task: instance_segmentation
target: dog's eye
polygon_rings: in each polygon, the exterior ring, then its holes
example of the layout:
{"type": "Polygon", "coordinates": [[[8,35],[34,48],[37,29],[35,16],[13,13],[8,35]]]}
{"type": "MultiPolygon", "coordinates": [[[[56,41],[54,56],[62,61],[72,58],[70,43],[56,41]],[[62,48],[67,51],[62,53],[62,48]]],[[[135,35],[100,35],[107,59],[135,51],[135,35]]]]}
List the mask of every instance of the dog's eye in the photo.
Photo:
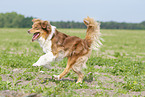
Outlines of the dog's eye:
{"type": "Polygon", "coordinates": [[[37,30],[40,28],[36,27],[34,28],[37,30]]]}

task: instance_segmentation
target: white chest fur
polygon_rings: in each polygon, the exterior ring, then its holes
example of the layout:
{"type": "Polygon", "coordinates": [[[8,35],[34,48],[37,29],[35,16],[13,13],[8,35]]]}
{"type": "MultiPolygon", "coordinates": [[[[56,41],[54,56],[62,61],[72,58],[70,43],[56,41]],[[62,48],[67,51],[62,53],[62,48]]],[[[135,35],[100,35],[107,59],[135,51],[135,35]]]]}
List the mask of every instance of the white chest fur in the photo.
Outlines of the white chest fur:
{"type": "Polygon", "coordinates": [[[51,26],[52,28],[52,30],[50,34],[46,40],[42,37],[39,38],[38,41],[43,50],[44,54],[45,53],[47,54],[42,55],[37,62],[32,65],[35,66],[46,66],[44,67],[49,68],[50,67],[49,64],[54,61],[58,61],[62,60],[65,56],[64,52],[62,51],[60,51],[57,55],[53,55],[52,50],[52,43],[51,39],[54,33],[55,33],[55,28],[57,27],[51,26]]]}
{"type": "MultiPolygon", "coordinates": [[[[50,54],[51,52],[51,57],[53,55],[51,45],[52,47],[52,43],[51,40],[47,40],[49,39],[45,40],[45,39],[40,37],[38,43],[39,41],[39,43],[42,48],[44,53],[48,54],[49,53],[50,54]]],[[[55,61],[61,61],[65,56],[64,52],[62,51],[61,51],[55,56],[53,57],[55,57],[55,61]]]]}
{"type": "Polygon", "coordinates": [[[51,48],[52,44],[51,40],[46,39],[48,40],[43,39],[45,38],[40,37],[38,41],[43,50],[44,53],[47,53],[52,51],[51,48]]]}
{"type": "Polygon", "coordinates": [[[52,26],[52,30],[50,34],[46,40],[42,37],[39,38],[38,41],[43,50],[44,54],[45,53],[47,54],[42,55],[37,62],[32,65],[35,66],[41,66],[50,67],[49,64],[53,61],[55,61],[56,57],[57,56],[53,55],[51,45],[52,47],[52,44],[51,39],[54,33],[55,33],[55,28],[57,27],[52,26]]]}
{"type": "Polygon", "coordinates": [[[39,38],[38,41],[43,50],[44,53],[47,53],[52,51],[51,48],[52,44],[51,39],[53,35],[55,32],[56,27],[55,26],[51,26],[52,30],[50,34],[46,40],[42,37],[39,38]]]}
{"type": "Polygon", "coordinates": [[[62,60],[65,56],[64,52],[60,52],[56,55],[53,55],[51,45],[52,47],[52,43],[51,39],[54,33],[55,33],[55,28],[57,27],[52,26],[51,25],[52,29],[51,33],[46,40],[42,37],[39,38],[38,41],[43,50],[44,54],[45,53],[47,54],[42,55],[37,62],[32,65],[35,66],[45,66],[46,68],[49,67],[49,64],[54,61],[58,61],[62,60]]]}

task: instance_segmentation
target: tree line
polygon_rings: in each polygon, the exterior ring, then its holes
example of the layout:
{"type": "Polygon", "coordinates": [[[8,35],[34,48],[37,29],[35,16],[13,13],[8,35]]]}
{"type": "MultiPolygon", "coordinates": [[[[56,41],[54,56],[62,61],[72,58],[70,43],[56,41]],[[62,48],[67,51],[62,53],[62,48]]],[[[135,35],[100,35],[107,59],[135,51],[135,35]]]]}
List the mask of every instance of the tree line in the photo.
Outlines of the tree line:
{"type": "Polygon", "coordinates": [[[0,13],[0,28],[25,28],[33,26],[32,25],[32,21],[33,17],[25,17],[24,15],[18,14],[16,12],[13,12],[9,13],[0,13]]]}
{"type": "MultiPolygon", "coordinates": [[[[9,13],[0,13],[0,28],[29,28],[31,27],[33,23],[32,24],[32,19],[35,17],[25,17],[24,15],[18,14],[15,12],[11,12],[9,13]]],[[[124,22],[120,23],[112,21],[108,22],[101,22],[101,28],[104,29],[145,29],[145,21],[144,21],[140,23],[126,23],[124,22]]],[[[55,21],[57,22],[51,21],[52,22],[50,23],[58,28],[86,28],[86,27],[83,22],[67,21],[55,21]]]]}

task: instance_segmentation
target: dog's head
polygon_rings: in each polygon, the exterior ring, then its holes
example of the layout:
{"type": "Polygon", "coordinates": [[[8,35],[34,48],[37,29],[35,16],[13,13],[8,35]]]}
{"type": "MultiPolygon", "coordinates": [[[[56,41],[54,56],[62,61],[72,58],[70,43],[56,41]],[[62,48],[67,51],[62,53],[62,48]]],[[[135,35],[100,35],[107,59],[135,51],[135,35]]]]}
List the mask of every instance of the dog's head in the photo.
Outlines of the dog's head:
{"type": "Polygon", "coordinates": [[[28,30],[28,33],[33,34],[32,41],[32,42],[40,38],[40,37],[44,37],[42,38],[47,39],[48,36],[51,32],[51,26],[49,22],[47,21],[43,21],[39,19],[33,19],[32,21],[33,23],[32,28],[28,30]]]}

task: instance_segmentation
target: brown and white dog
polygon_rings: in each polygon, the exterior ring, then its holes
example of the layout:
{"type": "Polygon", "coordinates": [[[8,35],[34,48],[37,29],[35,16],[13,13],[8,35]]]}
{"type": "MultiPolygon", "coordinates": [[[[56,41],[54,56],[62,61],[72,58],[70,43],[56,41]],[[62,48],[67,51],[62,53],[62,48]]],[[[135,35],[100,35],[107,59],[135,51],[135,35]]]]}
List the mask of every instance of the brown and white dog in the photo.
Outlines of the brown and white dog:
{"type": "Polygon", "coordinates": [[[81,69],[84,67],[86,67],[86,63],[92,51],[92,49],[97,50],[100,45],[102,45],[102,43],[100,41],[100,34],[101,36],[100,29],[100,24],[98,23],[93,19],[89,17],[88,17],[84,19],[84,23],[87,27],[87,30],[85,39],[81,39],[78,37],[74,36],[70,36],[60,32],[56,29],[56,27],[51,25],[48,21],[44,21],[39,19],[32,19],[33,23],[32,28],[27,32],[34,34],[32,38],[32,42],[33,41],[37,40],[42,48],[45,54],[41,56],[37,62],[32,65],[35,66],[42,66],[49,67],[49,66],[51,62],[63,59],[65,57],[69,58],[68,59],[67,65],[64,71],[59,75],[54,75],[54,77],[58,79],[58,80],[64,77],[70,70],[71,69],[76,73],[78,74],[78,78],[77,83],[80,82],[82,82],[83,78],[83,73],[82,75],[81,69]]]}

